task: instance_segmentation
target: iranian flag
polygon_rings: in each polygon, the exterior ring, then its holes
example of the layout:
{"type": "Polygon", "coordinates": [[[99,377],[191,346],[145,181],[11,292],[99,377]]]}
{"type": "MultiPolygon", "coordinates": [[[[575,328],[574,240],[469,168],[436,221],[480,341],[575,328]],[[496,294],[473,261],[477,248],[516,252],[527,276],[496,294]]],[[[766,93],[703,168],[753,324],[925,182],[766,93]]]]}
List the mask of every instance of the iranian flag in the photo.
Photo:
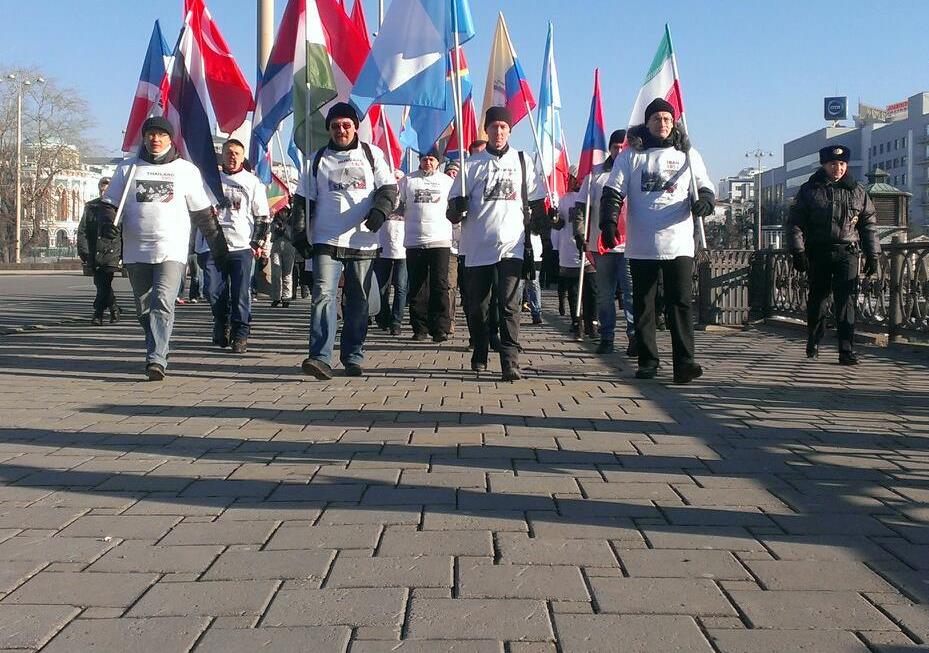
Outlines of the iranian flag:
{"type": "Polygon", "coordinates": [[[664,34],[635,102],[628,124],[630,127],[644,122],[645,107],[657,98],[661,98],[669,102],[676,110],[677,119],[680,120],[684,110],[675,56],[673,49],[669,26],[666,24],[664,34]]]}

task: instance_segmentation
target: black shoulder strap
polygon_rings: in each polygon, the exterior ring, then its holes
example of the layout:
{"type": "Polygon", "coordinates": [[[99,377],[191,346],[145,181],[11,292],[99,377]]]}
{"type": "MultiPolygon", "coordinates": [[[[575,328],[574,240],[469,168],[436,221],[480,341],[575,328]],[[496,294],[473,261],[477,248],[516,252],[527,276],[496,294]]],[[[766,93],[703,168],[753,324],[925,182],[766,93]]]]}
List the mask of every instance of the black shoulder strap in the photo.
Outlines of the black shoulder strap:
{"type": "MultiPolygon", "coordinates": [[[[362,141],[360,144],[372,171],[372,176],[374,176],[375,168],[374,156],[369,144],[362,141]]],[[[326,146],[317,151],[314,157],[312,168],[312,173],[314,178],[317,176],[320,163],[326,149],[326,146]]]]}
{"type": "Polygon", "coordinates": [[[314,156],[312,167],[312,174],[315,179],[317,175],[321,160],[324,154],[326,147],[318,149],[314,156]]]}
{"type": "Polygon", "coordinates": [[[524,211],[528,213],[529,206],[528,197],[527,176],[525,156],[523,151],[519,151],[518,154],[520,162],[521,172],[521,197],[524,211]]]}

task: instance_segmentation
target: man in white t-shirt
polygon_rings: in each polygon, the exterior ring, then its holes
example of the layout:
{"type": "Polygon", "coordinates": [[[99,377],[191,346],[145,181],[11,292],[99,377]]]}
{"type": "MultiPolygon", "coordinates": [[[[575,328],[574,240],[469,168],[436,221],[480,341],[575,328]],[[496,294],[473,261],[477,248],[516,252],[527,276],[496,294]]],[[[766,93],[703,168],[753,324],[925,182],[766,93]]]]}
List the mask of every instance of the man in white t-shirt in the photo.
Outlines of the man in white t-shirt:
{"type": "MultiPolygon", "coordinates": [[[[406,251],[404,246],[405,228],[403,218],[397,210],[389,215],[387,220],[378,232],[381,249],[377,259],[373,262],[373,269],[379,292],[380,309],[376,313],[375,322],[383,330],[389,330],[390,335],[399,335],[401,330],[403,314],[407,304],[408,286],[406,251]],[[393,288],[393,298],[390,302],[390,292],[393,288]]],[[[404,179],[402,170],[395,170],[394,174],[400,188],[404,179]]],[[[375,311],[373,306],[369,312],[375,311]]]]}
{"type": "Polygon", "coordinates": [[[609,251],[617,242],[619,216],[624,204],[627,209],[626,257],[630,260],[636,332],[639,346],[637,378],[654,379],[659,369],[659,354],[656,342],[655,296],[660,272],[663,278],[668,325],[671,333],[674,379],[675,383],[688,383],[702,375],[703,370],[694,360],[692,301],[693,258],[695,253],[694,220],[713,213],[716,192],[700,155],[691,145],[681,126],[675,123],[675,108],[659,97],[646,107],[644,124],[631,127],[627,133],[628,146],[619,156],[602,191],[599,220],[603,245],[609,251]],[[698,190],[696,199],[691,196],[691,178],[698,190]]]}
{"type": "Polygon", "coordinates": [[[360,141],[357,133],[359,118],[352,105],[340,102],[331,107],[325,120],[330,139],[327,145],[308,157],[309,169],[301,175],[295,200],[292,219],[295,247],[312,259],[313,289],[308,357],[301,363],[304,373],[322,380],[332,379],[331,360],[337,328],[337,307],[336,300],[339,278],[344,273],[343,298],[343,323],[340,342],[340,360],[347,376],[361,376],[368,317],[372,275],[372,262],[377,256],[379,245],[377,232],[394,209],[397,196],[397,186],[383,152],[375,146],[360,141]]]}
{"type": "Polygon", "coordinates": [[[449,281],[449,263],[453,232],[452,225],[446,218],[449,191],[455,179],[439,172],[441,156],[434,150],[421,156],[418,170],[406,177],[400,187],[400,211],[403,215],[405,230],[404,244],[406,248],[410,299],[410,320],[414,340],[425,340],[430,334],[434,343],[447,341],[451,326],[448,285],[449,281]]]}
{"type": "Polygon", "coordinates": [[[544,205],[545,189],[539,182],[534,160],[511,148],[508,143],[513,115],[504,107],[491,107],[486,113],[484,126],[488,134],[488,143],[485,151],[475,154],[466,161],[466,188],[463,197],[459,183],[453,185],[448,217],[450,221],[463,223],[460,247],[467,270],[469,324],[474,346],[471,362],[472,370],[479,372],[486,370],[489,345],[488,318],[491,308],[493,282],[496,277],[501,315],[500,332],[500,351],[502,378],[505,382],[521,379],[518,356],[519,320],[523,277],[530,278],[534,271],[533,252],[528,234],[531,214],[534,220],[544,218],[547,213],[544,205]]]}
{"type": "Polygon", "coordinates": [[[244,146],[238,139],[229,139],[223,144],[221,177],[224,199],[218,217],[228,249],[225,265],[221,269],[217,267],[201,235],[197,238],[198,262],[205,272],[205,279],[209,281],[206,290],[213,314],[213,343],[223,347],[231,345],[233,353],[245,353],[250,332],[251,306],[251,283],[255,260],[263,254],[262,246],[269,231],[270,213],[265,186],[255,175],[244,168],[246,154],[244,146]]]}
{"type": "Polygon", "coordinates": [[[102,199],[101,230],[105,238],[117,237],[122,232],[122,256],[132,287],[138,318],[145,332],[147,354],[146,374],[150,380],[161,381],[165,376],[174,316],[174,306],[186,267],[192,222],[210,236],[209,241],[214,248],[214,255],[222,261],[225,254],[225,242],[215,238],[218,228],[200,171],[190,162],[180,158],[172,142],[173,130],[169,122],[161,117],[151,117],[142,124],[143,144],[137,156],[127,158],[119,164],[108,188],[102,199]],[[128,182],[129,186],[119,226],[115,224],[116,210],[128,182]]]}

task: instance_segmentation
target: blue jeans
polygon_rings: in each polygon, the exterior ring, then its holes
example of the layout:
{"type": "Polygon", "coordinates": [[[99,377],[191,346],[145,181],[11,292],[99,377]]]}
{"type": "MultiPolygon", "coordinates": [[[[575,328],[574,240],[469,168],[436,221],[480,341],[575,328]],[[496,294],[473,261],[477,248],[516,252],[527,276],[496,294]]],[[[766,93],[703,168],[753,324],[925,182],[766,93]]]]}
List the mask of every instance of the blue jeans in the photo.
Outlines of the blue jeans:
{"type": "Polygon", "coordinates": [[[378,258],[373,261],[373,269],[380,292],[380,310],[377,316],[378,323],[386,327],[394,326],[399,327],[402,323],[403,313],[407,304],[408,282],[406,260],[378,258]],[[394,291],[392,305],[388,301],[389,290],[392,286],[394,291]]]}
{"type": "Polygon", "coordinates": [[[227,266],[225,270],[218,269],[212,256],[208,253],[199,255],[198,258],[204,271],[205,288],[213,316],[213,332],[214,340],[221,338],[227,326],[231,327],[231,339],[236,340],[247,339],[250,331],[251,305],[250,285],[254,263],[254,255],[250,249],[229,251],[227,259],[227,266]]]}
{"type": "Polygon", "coordinates": [[[199,264],[198,255],[191,255],[188,260],[188,267],[190,278],[188,297],[189,300],[200,300],[203,296],[202,291],[203,287],[203,271],[199,264]]]}
{"type": "Polygon", "coordinates": [[[525,280],[524,285],[531,316],[534,318],[541,318],[541,287],[538,274],[540,266],[540,262],[534,262],[534,266],[536,271],[535,279],[531,280],[525,280]]]}
{"type": "Polygon", "coordinates": [[[159,364],[166,368],[169,351],[169,344],[174,322],[174,305],[180,290],[186,267],[184,263],[173,261],[165,261],[159,264],[135,263],[126,265],[136,307],[137,317],[144,330],[146,343],[146,362],[159,364]]]}
{"type": "Polygon", "coordinates": [[[616,294],[617,288],[621,288],[622,294],[623,311],[626,323],[626,334],[631,337],[635,334],[633,308],[632,281],[629,264],[624,254],[620,253],[609,253],[605,254],[594,254],[597,284],[597,306],[601,340],[613,341],[616,322],[616,294]]]}
{"type": "Polygon", "coordinates": [[[337,292],[340,275],[344,272],[343,297],[343,322],[340,340],[340,361],[344,364],[362,364],[364,357],[363,347],[367,332],[368,297],[371,290],[372,270],[372,259],[336,259],[326,253],[313,254],[313,285],[309,342],[309,357],[331,365],[332,356],[337,328],[337,292]]]}

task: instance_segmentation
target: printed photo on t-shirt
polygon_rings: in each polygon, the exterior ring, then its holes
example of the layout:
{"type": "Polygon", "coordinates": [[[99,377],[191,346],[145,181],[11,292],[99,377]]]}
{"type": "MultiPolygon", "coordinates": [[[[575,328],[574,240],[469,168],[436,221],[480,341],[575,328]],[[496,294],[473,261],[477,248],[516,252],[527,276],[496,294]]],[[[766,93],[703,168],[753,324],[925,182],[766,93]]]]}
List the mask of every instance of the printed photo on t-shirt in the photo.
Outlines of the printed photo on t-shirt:
{"type": "Polygon", "coordinates": [[[517,196],[516,189],[516,183],[514,179],[515,170],[504,168],[502,169],[492,170],[489,174],[483,197],[484,201],[503,200],[516,200],[517,196]]]}
{"type": "Polygon", "coordinates": [[[225,197],[227,201],[227,205],[234,211],[239,211],[247,199],[245,191],[241,187],[224,185],[223,188],[225,197]]]}
{"type": "Polygon", "coordinates": [[[666,161],[662,168],[661,163],[649,165],[642,169],[641,180],[641,192],[654,192],[675,193],[681,172],[678,162],[672,161],[666,161]]]}
{"type": "Polygon", "coordinates": [[[172,201],[174,196],[174,185],[173,181],[156,181],[136,180],[136,202],[141,203],[168,203],[172,201]]]}
{"type": "Polygon", "coordinates": [[[330,172],[330,177],[328,182],[330,191],[341,191],[364,190],[368,187],[364,168],[359,164],[358,166],[350,165],[343,166],[336,170],[330,172]]]}
{"type": "Polygon", "coordinates": [[[418,204],[426,204],[439,203],[441,199],[441,193],[437,190],[422,188],[424,189],[415,189],[414,192],[413,203],[418,204]]]}

